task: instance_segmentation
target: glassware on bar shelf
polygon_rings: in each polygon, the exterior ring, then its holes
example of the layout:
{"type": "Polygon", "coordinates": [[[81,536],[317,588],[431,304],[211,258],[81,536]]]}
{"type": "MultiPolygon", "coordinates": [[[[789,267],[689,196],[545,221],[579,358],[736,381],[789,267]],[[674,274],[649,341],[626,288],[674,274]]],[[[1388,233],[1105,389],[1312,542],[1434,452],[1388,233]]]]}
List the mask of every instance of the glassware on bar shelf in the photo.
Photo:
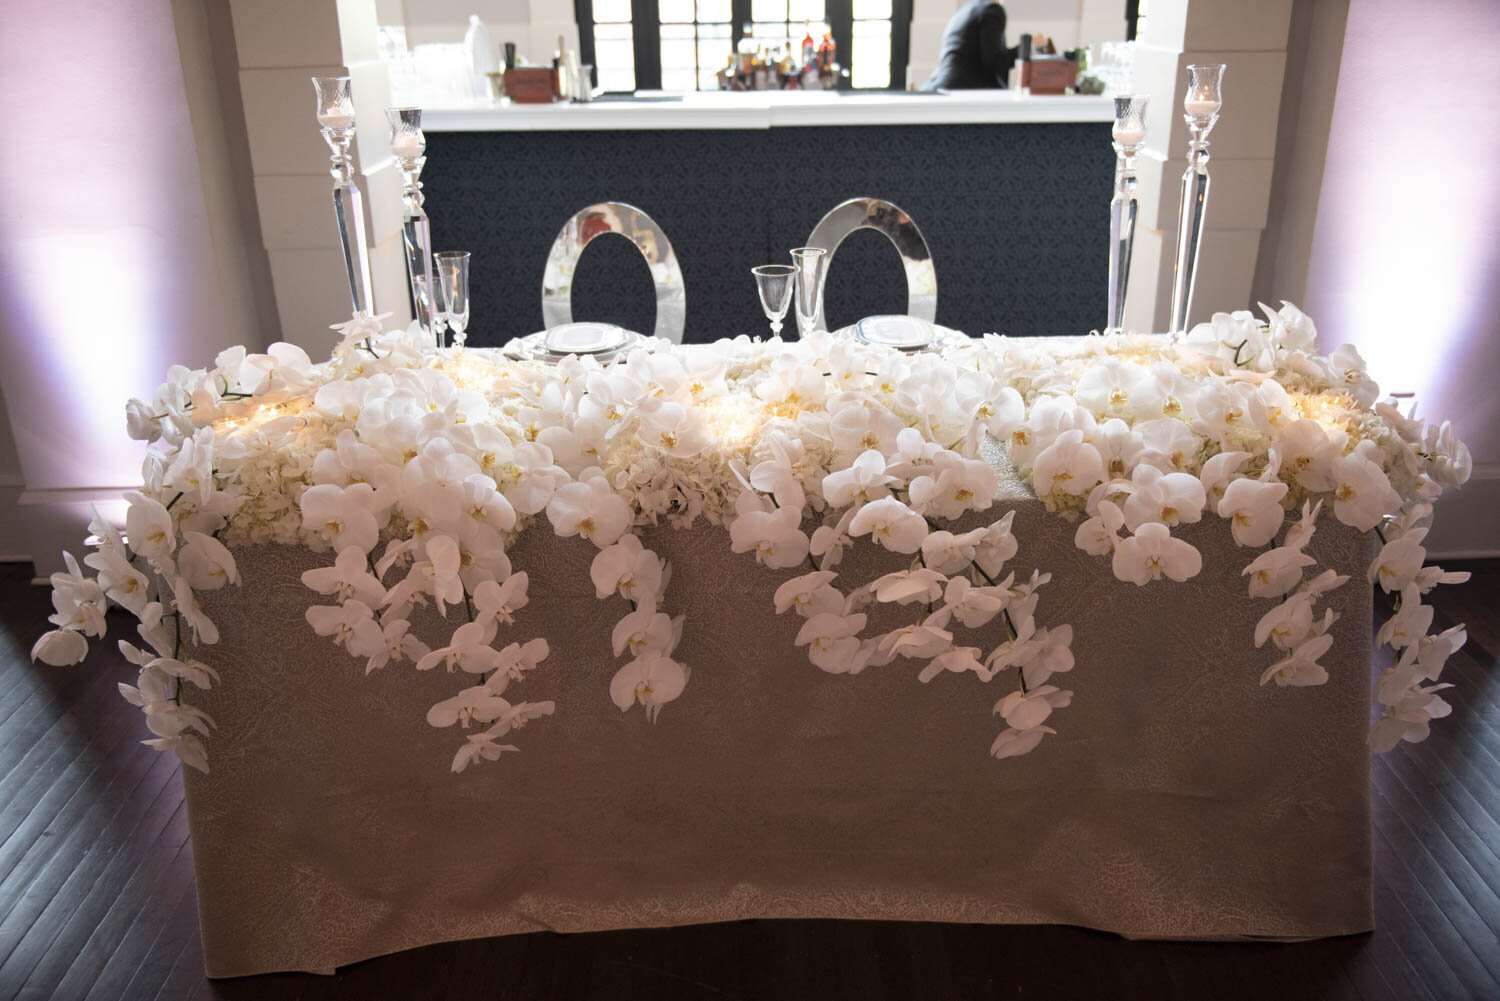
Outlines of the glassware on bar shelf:
{"type": "Polygon", "coordinates": [[[821,310],[828,251],[823,247],[799,247],[790,251],[796,270],[795,308],[799,337],[806,337],[815,329],[821,310]]]}
{"type": "Polygon", "coordinates": [[[1225,66],[1221,64],[1195,64],[1187,66],[1188,84],[1183,106],[1190,135],[1186,169],[1182,181],[1169,336],[1174,340],[1186,332],[1195,284],[1210,180],[1207,169],[1209,160],[1208,135],[1216,124],[1222,105],[1221,85],[1225,66]]]}
{"type": "Polygon", "coordinates": [[[1117,156],[1114,192],[1111,204],[1109,257],[1107,330],[1116,331],[1123,329],[1123,318],[1138,210],[1136,157],[1146,136],[1145,118],[1149,97],[1124,95],[1114,98],[1116,120],[1112,128],[1113,148],[1117,156]]]}
{"type": "Polygon", "coordinates": [[[752,268],[764,314],[769,321],[773,337],[780,337],[784,318],[790,307],[796,283],[796,268],[786,265],[765,265],[752,268]]]}
{"type": "Polygon", "coordinates": [[[445,314],[448,325],[453,330],[453,342],[455,347],[463,347],[466,340],[466,330],[470,314],[469,291],[469,279],[470,251],[448,251],[433,255],[440,280],[441,293],[445,306],[445,314]]]}

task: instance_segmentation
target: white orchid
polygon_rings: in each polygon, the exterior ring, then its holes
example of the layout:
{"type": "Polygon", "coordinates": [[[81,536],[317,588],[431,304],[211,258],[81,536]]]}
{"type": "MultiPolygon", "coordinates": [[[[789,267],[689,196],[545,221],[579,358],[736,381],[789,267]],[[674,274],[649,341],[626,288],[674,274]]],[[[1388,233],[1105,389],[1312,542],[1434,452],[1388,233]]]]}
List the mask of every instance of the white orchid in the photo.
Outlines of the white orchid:
{"type": "Polygon", "coordinates": [[[178,554],[178,569],[195,590],[213,590],[240,583],[240,576],[233,555],[219,540],[199,532],[189,530],[184,532],[185,542],[178,554]]]}
{"type": "Polygon", "coordinates": [[[1122,541],[1120,530],[1125,525],[1125,517],[1119,506],[1107,500],[1098,503],[1097,514],[1081,522],[1075,532],[1074,541],[1077,547],[1092,555],[1105,555],[1111,553],[1122,541]]]}
{"type": "Polygon", "coordinates": [[[850,522],[848,532],[851,537],[870,536],[875,543],[894,552],[908,554],[917,552],[928,533],[927,523],[921,515],[895,498],[883,498],[863,506],[850,522]]]}
{"type": "Polygon", "coordinates": [[[1283,546],[1270,549],[1260,555],[1243,570],[1242,575],[1250,576],[1249,593],[1250,597],[1278,597],[1298,586],[1303,581],[1303,569],[1317,562],[1299,549],[1283,546]]]}
{"type": "Polygon", "coordinates": [[[300,502],[303,529],[331,543],[337,551],[353,546],[368,554],[379,540],[379,527],[373,511],[376,498],[375,489],[367,483],[356,483],[346,487],[324,484],[309,487],[302,495],[300,502]]]}
{"type": "Polygon", "coordinates": [[[1098,483],[1104,479],[1105,471],[1103,461],[1097,449],[1084,441],[1083,432],[1075,429],[1062,432],[1057,439],[1037,456],[1031,473],[1037,496],[1045,497],[1055,491],[1076,495],[1086,494],[1098,483]]]}
{"type": "Polygon", "coordinates": [[[1401,506],[1400,500],[1380,466],[1357,449],[1355,452],[1341,457],[1334,462],[1331,475],[1334,482],[1334,514],[1342,522],[1362,531],[1372,530],[1385,515],[1393,513],[1401,506]]]}
{"type": "Polygon", "coordinates": [[[808,618],[799,631],[795,640],[797,646],[808,646],[809,658],[813,664],[830,673],[857,673],[865,667],[861,659],[862,648],[858,636],[866,622],[866,615],[860,613],[848,615],[833,613],[819,613],[808,618]]]}
{"type": "Polygon", "coordinates": [[[170,512],[158,501],[139,492],[132,491],[124,494],[129,503],[126,519],[126,541],[133,552],[155,563],[161,564],[170,558],[176,547],[176,540],[170,512]]]}
{"type": "Polygon", "coordinates": [[[1007,729],[998,736],[991,747],[990,752],[993,757],[1000,759],[1024,755],[1035,749],[1045,734],[1056,734],[1056,730],[1044,725],[1041,725],[1027,730],[1007,729]]]}
{"type": "Polygon", "coordinates": [[[870,449],[860,453],[848,467],[830,474],[824,478],[822,486],[823,495],[831,506],[840,507],[856,502],[863,503],[890,496],[890,485],[899,481],[886,473],[886,457],[878,450],[870,449]]]}
{"type": "Polygon", "coordinates": [[[521,570],[505,578],[504,582],[492,580],[481,582],[474,590],[472,596],[476,622],[483,624],[502,622],[508,624],[514,623],[514,613],[529,603],[529,574],[521,570]]]}
{"type": "Polygon", "coordinates": [[[1272,680],[1280,687],[1289,686],[1300,687],[1321,685],[1327,682],[1329,676],[1325,668],[1316,661],[1332,647],[1333,635],[1324,633],[1307,639],[1295,646],[1289,655],[1271,666],[1262,675],[1259,683],[1263,685],[1272,680]]]}
{"type": "Polygon", "coordinates": [[[623,617],[616,625],[612,634],[612,644],[615,655],[619,656],[628,649],[631,655],[637,658],[649,653],[670,656],[680,640],[684,619],[680,615],[676,619],[656,610],[654,604],[647,603],[623,617]]]}
{"type": "Polygon", "coordinates": [[[350,546],[340,551],[332,567],[315,568],[302,573],[301,580],[304,586],[320,594],[334,595],[339,602],[355,598],[372,607],[377,607],[385,602],[386,590],[375,576],[370,572],[367,554],[357,546],[350,546]]]}
{"type": "Polygon", "coordinates": [[[373,657],[383,645],[384,637],[370,607],[357,599],[350,599],[339,605],[316,605],[309,607],[306,613],[306,619],[318,635],[332,637],[335,644],[343,646],[354,656],[373,657]]]}
{"type": "Polygon", "coordinates": [[[730,524],[731,550],[736,553],[753,552],[757,562],[774,569],[783,569],[799,565],[809,555],[810,539],[800,528],[800,513],[789,508],[780,508],[773,511],[749,511],[741,514],[730,524]]]}
{"type": "Polygon", "coordinates": [[[585,471],[581,480],[565,484],[557,488],[546,508],[555,533],[562,537],[579,535],[603,549],[617,541],[631,523],[632,515],[629,504],[613,491],[603,473],[596,469],[585,471]]]}
{"type": "Polygon", "coordinates": [[[640,538],[632,534],[625,534],[615,543],[601,550],[592,561],[590,575],[598,597],[602,599],[617,591],[621,596],[633,602],[640,603],[656,599],[664,587],[666,578],[665,562],[654,553],[644,548],[640,538]]]}
{"type": "Polygon", "coordinates": [[[822,570],[794,577],[778,587],[773,598],[774,607],[777,614],[781,614],[790,609],[794,609],[798,615],[805,618],[820,613],[841,613],[844,607],[844,596],[830,583],[838,577],[837,572],[822,570]]]}
{"type": "Polygon", "coordinates": [[[1202,568],[1201,554],[1189,543],[1172,537],[1166,526],[1156,522],[1142,524],[1133,535],[1123,539],[1116,545],[1112,561],[1113,574],[1119,579],[1142,586],[1165,576],[1180,582],[1196,576],[1202,568]]]}
{"type": "Polygon", "coordinates": [[[365,669],[367,675],[394,662],[409,660],[415,663],[430,652],[430,647],[410,631],[409,620],[397,618],[381,623],[381,639],[375,650],[371,653],[365,669]]]}
{"type": "Polygon", "coordinates": [[[1030,730],[1043,724],[1050,716],[1054,709],[1063,708],[1071,704],[1072,692],[1058,689],[1055,685],[1046,684],[1025,691],[1014,691],[1002,698],[994,707],[995,714],[1002,716],[1011,728],[1023,731],[1030,730]]]}
{"type": "Polygon", "coordinates": [[[943,574],[925,567],[917,569],[890,573],[872,582],[871,587],[878,601],[904,605],[916,602],[933,603],[942,595],[947,579],[943,574]]]}
{"type": "Polygon", "coordinates": [[[926,684],[944,672],[959,673],[973,672],[983,677],[987,672],[981,656],[982,652],[978,647],[956,647],[937,654],[918,674],[918,681],[926,684]]]}
{"type": "Polygon", "coordinates": [[[1286,516],[1281,503],[1289,488],[1282,482],[1239,479],[1229,484],[1216,509],[1219,516],[1230,521],[1231,532],[1237,544],[1242,546],[1257,547],[1264,545],[1274,537],[1283,525],[1286,516]]]}
{"type": "Polygon", "coordinates": [[[1205,488],[1197,477],[1181,472],[1162,473],[1158,468],[1148,465],[1136,466],[1132,482],[1133,490],[1126,498],[1122,508],[1126,525],[1132,532],[1145,522],[1159,522],[1170,527],[1199,521],[1206,499],[1205,488]]]}
{"type": "Polygon", "coordinates": [[[648,722],[655,723],[663,706],[679,697],[685,688],[690,673],[686,666],[663,654],[648,652],[627,663],[614,675],[610,685],[611,700],[623,712],[638,704],[645,708],[648,722]]]}

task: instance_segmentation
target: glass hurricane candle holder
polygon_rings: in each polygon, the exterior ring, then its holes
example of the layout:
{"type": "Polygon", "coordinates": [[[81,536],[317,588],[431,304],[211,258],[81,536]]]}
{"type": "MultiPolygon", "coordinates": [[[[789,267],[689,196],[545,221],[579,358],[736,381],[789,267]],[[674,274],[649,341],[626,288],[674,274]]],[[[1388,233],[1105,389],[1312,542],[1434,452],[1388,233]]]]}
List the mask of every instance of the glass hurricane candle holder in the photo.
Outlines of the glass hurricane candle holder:
{"type": "Polygon", "coordinates": [[[332,199],[350,290],[353,314],[372,314],[373,296],[366,246],[361,192],[355,180],[350,148],[355,135],[355,118],[349,77],[313,77],[316,101],[316,116],[323,136],[331,151],[330,173],[333,180],[332,199]]]}
{"type": "Polygon", "coordinates": [[[449,251],[433,255],[439,276],[441,293],[445,306],[447,325],[452,329],[454,346],[462,348],[466,341],[466,330],[470,315],[469,292],[469,278],[470,252],[460,251],[449,251]]]}
{"type": "Polygon", "coordinates": [[[1188,167],[1183,175],[1174,277],[1170,333],[1173,340],[1185,333],[1194,289],[1210,182],[1207,166],[1209,161],[1208,136],[1217,121],[1222,105],[1221,85],[1225,66],[1221,64],[1202,65],[1194,64],[1187,67],[1188,85],[1184,103],[1185,120],[1189,129],[1188,167]]]}
{"type": "Polygon", "coordinates": [[[423,292],[436,287],[432,256],[429,217],[425,211],[420,174],[425,164],[425,137],[421,128],[421,109],[407,107],[385,108],[389,129],[390,148],[397,161],[403,180],[403,241],[417,322],[433,337],[435,346],[441,347],[441,312],[423,292]]]}
{"type": "Polygon", "coordinates": [[[1117,165],[1110,217],[1110,255],[1108,285],[1108,329],[1115,332],[1123,328],[1123,317],[1138,209],[1137,190],[1136,156],[1146,137],[1145,119],[1149,98],[1144,96],[1121,96],[1115,98],[1115,122],[1112,129],[1113,148],[1117,156],[1117,165]]]}
{"type": "Polygon", "coordinates": [[[800,247],[790,251],[796,271],[794,300],[799,337],[806,337],[816,329],[822,313],[824,280],[826,276],[827,250],[819,247],[800,247]]]}

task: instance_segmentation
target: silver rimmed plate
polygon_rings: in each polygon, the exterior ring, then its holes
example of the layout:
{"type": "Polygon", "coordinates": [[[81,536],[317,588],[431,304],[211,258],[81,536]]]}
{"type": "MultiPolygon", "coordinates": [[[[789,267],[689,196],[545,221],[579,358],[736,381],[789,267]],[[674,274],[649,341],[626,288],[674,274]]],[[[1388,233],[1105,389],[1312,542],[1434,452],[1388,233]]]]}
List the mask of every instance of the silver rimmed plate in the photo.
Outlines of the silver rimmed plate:
{"type": "Polygon", "coordinates": [[[833,336],[875,346],[886,347],[906,353],[929,352],[939,354],[970,342],[962,332],[913,317],[892,315],[879,315],[866,318],[853,325],[836,330],[833,336]]]}
{"type": "Polygon", "coordinates": [[[915,317],[900,315],[876,315],[862,319],[855,324],[855,337],[865,343],[893,348],[904,351],[915,351],[929,347],[936,338],[936,331],[933,324],[915,317]]]}
{"type": "Polygon", "coordinates": [[[617,325],[595,322],[570,322],[553,327],[546,331],[543,344],[548,352],[559,355],[575,354],[579,355],[604,353],[619,350],[628,340],[630,332],[617,325]]]}
{"type": "Polygon", "coordinates": [[[640,334],[615,325],[595,322],[578,322],[564,324],[512,340],[502,350],[507,356],[521,360],[557,361],[568,356],[591,357],[603,364],[612,361],[631,349],[646,342],[646,338],[640,334]]]}

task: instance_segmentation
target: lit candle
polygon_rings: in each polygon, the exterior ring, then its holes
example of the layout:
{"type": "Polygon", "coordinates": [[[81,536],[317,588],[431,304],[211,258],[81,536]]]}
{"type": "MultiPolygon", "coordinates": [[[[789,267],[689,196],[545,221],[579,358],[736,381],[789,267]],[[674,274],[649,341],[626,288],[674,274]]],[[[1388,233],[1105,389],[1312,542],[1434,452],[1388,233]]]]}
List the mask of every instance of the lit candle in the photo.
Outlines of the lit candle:
{"type": "Polygon", "coordinates": [[[421,156],[425,148],[425,139],[420,132],[401,131],[396,135],[391,144],[392,153],[398,157],[410,159],[421,156]]]}
{"type": "Polygon", "coordinates": [[[1222,101],[1214,99],[1211,89],[1203,87],[1188,95],[1184,103],[1185,111],[1190,115],[1200,118],[1207,117],[1217,113],[1222,105],[1222,101]]]}
{"type": "Polygon", "coordinates": [[[1144,128],[1128,126],[1123,126],[1117,123],[1112,130],[1113,139],[1124,147],[1136,147],[1144,140],[1146,134],[1144,128]]]}
{"type": "Polygon", "coordinates": [[[343,129],[351,127],[354,123],[354,115],[346,111],[340,106],[336,106],[320,111],[317,115],[318,123],[326,128],[335,129],[343,129]]]}

